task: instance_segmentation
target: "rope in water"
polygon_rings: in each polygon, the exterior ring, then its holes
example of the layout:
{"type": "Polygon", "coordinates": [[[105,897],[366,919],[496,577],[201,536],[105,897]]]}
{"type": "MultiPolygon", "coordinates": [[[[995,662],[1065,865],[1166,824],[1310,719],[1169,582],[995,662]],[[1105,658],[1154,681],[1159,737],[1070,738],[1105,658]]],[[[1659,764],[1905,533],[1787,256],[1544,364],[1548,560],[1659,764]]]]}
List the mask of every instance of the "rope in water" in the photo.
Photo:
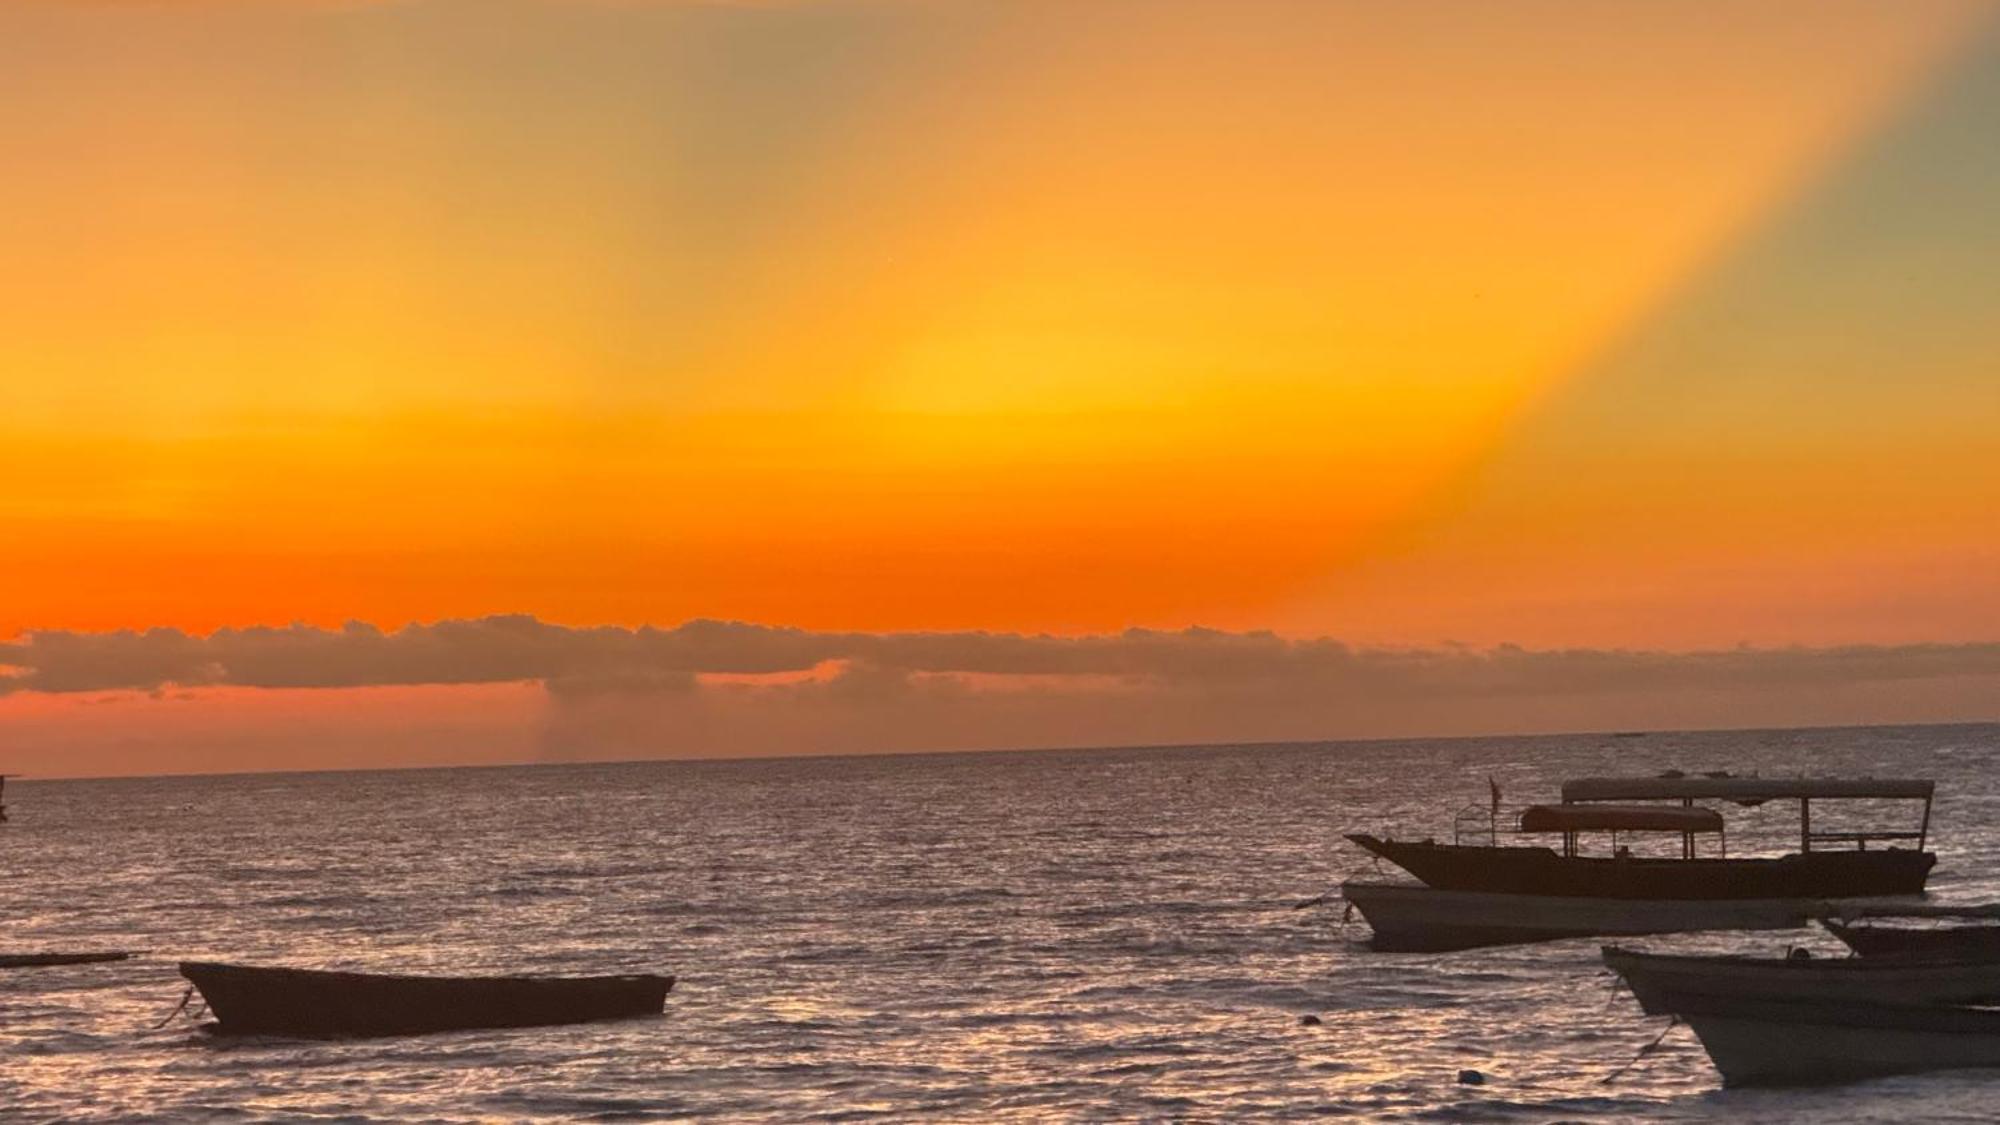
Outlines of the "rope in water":
{"type": "Polygon", "coordinates": [[[153,1025],[151,1029],[156,1030],[164,1027],[188,1006],[196,990],[194,985],[190,984],[187,988],[179,1002],[169,1013],[158,1022],[153,1025]]]}
{"type": "Polygon", "coordinates": [[[1633,1058],[1603,1078],[1599,1084],[1609,1084],[1629,1070],[1645,1057],[1657,1049],[1672,1030],[1680,1024],[1680,1017],[1676,1014],[1655,1040],[1640,1049],[1633,1058]]]}

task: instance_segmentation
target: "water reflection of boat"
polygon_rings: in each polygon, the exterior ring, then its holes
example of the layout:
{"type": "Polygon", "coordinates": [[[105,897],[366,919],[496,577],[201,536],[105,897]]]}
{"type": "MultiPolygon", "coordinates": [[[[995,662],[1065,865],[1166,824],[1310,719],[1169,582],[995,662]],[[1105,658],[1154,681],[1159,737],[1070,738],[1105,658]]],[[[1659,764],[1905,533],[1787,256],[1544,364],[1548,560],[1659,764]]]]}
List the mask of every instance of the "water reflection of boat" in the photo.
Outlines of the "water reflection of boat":
{"type": "Polygon", "coordinates": [[[1453,843],[1400,841],[1355,833],[1346,838],[1417,877],[1423,888],[1368,880],[1343,884],[1343,896],[1370,922],[1379,949],[1442,949],[1573,936],[1656,933],[1709,928],[1783,928],[1802,924],[1831,900],[1920,894],[1936,856],[1925,849],[1935,783],[1925,780],[1758,778],[1672,775],[1647,778],[1589,778],[1563,783],[1561,804],[1533,806],[1518,814],[1513,833],[1558,835],[1562,846],[1500,844],[1498,789],[1487,816],[1485,843],[1464,843],[1464,813],[1453,843]],[[1780,856],[1728,857],[1722,815],[1698,800],[1757,805],[1776,799],[1799,802],[1799,852],[1780,856]],[[1914,829],[1816,831],[1812,822],[1814,801],[1922,800],[1922,823],[1914,829]],[[1679,856],[1638,855],[1618,843],[1621,833],[1629,840],[1679,837],[1679,856]],[[1581,839],[1606,833],[1611,837],[1611,855],[1584,855],[1581,839]],[[1701,841],[1713,838],[1712,854],[1702,855],[1701,841]]]}
{"type": "Polygon", "coordinates": [[[659,1014],[675,979],[671,976],[633,975],[583,977],[421,977],[183,962],[179,971],[199,989],[223,1032],[325,1037],[386,1035],[480,1028],[501,1028],[564,1024],[659,1014]]]}

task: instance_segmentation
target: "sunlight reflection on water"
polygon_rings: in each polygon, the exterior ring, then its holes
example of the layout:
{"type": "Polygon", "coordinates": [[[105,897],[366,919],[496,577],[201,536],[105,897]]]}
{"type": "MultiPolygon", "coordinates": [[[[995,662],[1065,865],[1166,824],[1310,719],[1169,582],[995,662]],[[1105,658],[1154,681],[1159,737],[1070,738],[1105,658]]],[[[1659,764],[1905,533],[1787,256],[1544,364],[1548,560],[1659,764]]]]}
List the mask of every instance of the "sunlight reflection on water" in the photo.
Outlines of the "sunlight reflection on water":
{"type": "MultiPolygon", "coordinates": [[[[0,972],[0,1105],[20,1116],[88,1120],[170,1117],[429,1119],[719,1116],[787,1120],[827,1113],[968,1118],[1346,1116],[1455,1120],[1791,1118],[1981,1117],[1989,1075],[1934,1075],[1808,1092],[1721,1092],[1698,1046],[1682,1032],[1613,1085],[1601,1081],[1661,1029],[1612,988],[1590,940],[1442,955],[1372,954],[1334,909],[1291,909],[1366,863],[1336,832],[1383,828],[1449,837],[1451,814],[1498,778],[1511,802],[1551,795],[1562,776],[1681,767],[1938,776],[1939,894],[1993,896],[2000,790],[1991,779],[2000,731],[1987,727],[876,758],[18,784],[0,889],[5,949],[119,947],[154,951],[131,963],[0,972]],[[335,1043],[211,1039],[182,1019],[148,1031],[182,994],[174,957],[435,972],[658,970],[680,974],[664,1018],[576,1027],[335,1043]],[[1486,1085],[1458,1085],[1460,1069],[1480,1069],[1486,1085]]],[[[1662,946],[1762,950],[1828,940],[1804,932],[1662,938],[1662,946]]],[[[1731,851],[1777,828],[1746,812],[1731,851]]]]}

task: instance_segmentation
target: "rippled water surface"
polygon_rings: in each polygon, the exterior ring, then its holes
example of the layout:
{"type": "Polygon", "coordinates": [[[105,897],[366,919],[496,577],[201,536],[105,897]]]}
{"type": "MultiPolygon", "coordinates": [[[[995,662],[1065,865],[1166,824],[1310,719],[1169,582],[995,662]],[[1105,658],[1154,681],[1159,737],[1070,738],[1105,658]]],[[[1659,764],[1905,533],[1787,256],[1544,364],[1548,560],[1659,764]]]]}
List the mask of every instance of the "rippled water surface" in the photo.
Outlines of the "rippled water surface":
{"type": "MultiPolygon", "coordinates": [[[[1484,799],[1490,774],[1513,802],[1552,796],[1562,777],[1679,768],[1936,776],[1940,898],[2000,897],[2000,727],[1919,728],[1240,747],[19,783],[7,792],[16,819],[0,829],[0,950],[100,947],[150,950],[130,963],[0,972],[0,1113],[11,1119],[443,1120],[870,1117],[1238,1119],[1336,1115],[1439,1120],[1661,1119],[1990,1120],[2000,1073],[1933,1074],[1817,1091],[1722,1091],[1693,1037],[1681,1029],[1618,1080],[1603,1082],[1664,1027],[1611,988],[1589,940],[1440,955],[1371,954],[1335,906],[1293,909],[1366,864],[1340,830],[1449,836],[1455,809],[1484,799]],[[154,1029],[183,993],[172,962],[181,957],[431,972],[668,970],[681,977],[663,1018],[574,1027],[340,1042],[212,1038],[183,1016],[154,1029]],[[1485,1086],[1458,1085],[1463,1068],[1485,1072],[1485,1086]]],[[[1828,939],[1803,932],[1663,938],[1657,945],[1773,951],[1828,939]]],[[[1795,830],[1795,811],[1772,806],[1732,814],[1732,843],[1795,830]]]]}

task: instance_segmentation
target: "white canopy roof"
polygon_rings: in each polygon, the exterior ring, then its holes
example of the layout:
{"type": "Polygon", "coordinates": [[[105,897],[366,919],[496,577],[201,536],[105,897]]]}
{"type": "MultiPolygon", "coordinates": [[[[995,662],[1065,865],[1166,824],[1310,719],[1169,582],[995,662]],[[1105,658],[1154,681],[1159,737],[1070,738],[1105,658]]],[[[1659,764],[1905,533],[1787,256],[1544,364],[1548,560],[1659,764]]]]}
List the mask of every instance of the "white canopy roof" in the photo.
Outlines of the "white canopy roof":
{"type": "Polygon", "coordinates": [[[1529,833],[1591,831],[1643,831],[1720,833],[1725,828],[1722,816],[1713,809],[1655,805],[1590,804],[1586,805],[1535,805],[1522,810],[1518,823],[1520,831],[1529,833]]]}
{"type": "Polygon", "coordinates": [[[1812,798],[1901,798],[1930,800],[1936,784],[1932,780],[1899,779],[1783,778],[1686,776],[1682,777],[1583,778],[1564,782],[1561,788],[1563,802],[1584,802],[1671,799],[1719,799],[1741,801],[1812,798]]]}

